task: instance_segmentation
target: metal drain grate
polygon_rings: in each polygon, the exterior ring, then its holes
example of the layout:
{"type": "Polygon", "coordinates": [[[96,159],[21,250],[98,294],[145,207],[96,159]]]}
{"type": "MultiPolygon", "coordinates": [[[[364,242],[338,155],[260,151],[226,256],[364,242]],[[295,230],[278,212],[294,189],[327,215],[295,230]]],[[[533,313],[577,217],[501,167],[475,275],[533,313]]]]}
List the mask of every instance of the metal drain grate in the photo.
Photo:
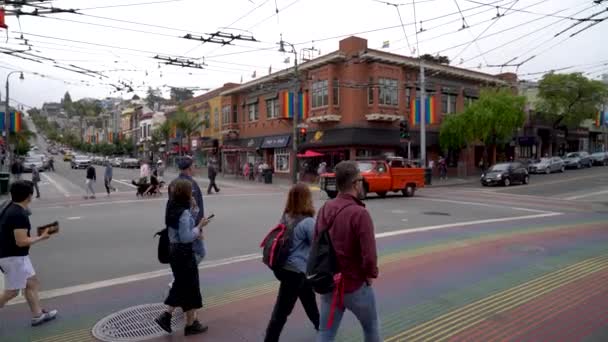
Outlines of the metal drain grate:
{"type": "MultiPolygon", "coordinates": [[[[135,306],[115,313],[102,319],[93,327],[92,332],[93,336],[99,340],[107,342],[114,342],[141,341],[166,335],[166,332],[159,327],[154,321],[167,307],[161,303],[135,306]]],[[[183,329],[185,324],[183,317],[183,313],[179,309],[173,314],[172,325],[173,331],[183,329]]]]}

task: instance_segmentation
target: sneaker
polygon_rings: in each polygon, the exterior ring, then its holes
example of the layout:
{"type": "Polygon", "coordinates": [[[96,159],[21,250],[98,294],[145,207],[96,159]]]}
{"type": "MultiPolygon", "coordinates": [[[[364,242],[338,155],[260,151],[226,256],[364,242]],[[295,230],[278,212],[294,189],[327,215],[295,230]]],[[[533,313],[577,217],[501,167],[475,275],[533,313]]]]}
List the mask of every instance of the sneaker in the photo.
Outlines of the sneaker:
{"type": "Polygon", "coordinates": [[[52,320],[56,318],[58,311],[56,310],[49,310],[51,311],[46,310],[42,310],[42,314],[36,317],[33,317],[31,321],[31,325],[34,326],[38,326],[42,324],[52,320]]]}
{"type": "Polygon", "coordinates": [[[168,333],[172,332],[171,326],[171,322],[172,316],[170,313],[166,312],[162,313],[159,317],[155,319],[155,321],[162,329],[168,333]]]}
{"type": "Polygon", "coordinates": [[[168,285],[169,289],[171,289],[173,285],[173,282],[170,282],[168,285]]]}
{"type": "Polygon", "coordinates": [[[204,333],[208,330],[208,326],[205,326],[201,324],[197,319],[192,325],[188,326],[185,327],[185,336],[188,336],[200,334],[204,333]]]}

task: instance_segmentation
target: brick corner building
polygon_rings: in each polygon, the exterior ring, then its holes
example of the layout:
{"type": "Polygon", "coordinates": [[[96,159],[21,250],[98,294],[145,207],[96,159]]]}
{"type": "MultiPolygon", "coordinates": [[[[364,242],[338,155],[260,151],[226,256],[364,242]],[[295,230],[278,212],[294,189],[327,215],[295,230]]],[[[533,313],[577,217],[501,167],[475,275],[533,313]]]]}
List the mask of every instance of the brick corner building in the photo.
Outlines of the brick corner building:
{"type": "MultiPolygon", "coordinates": [[[[411,158],[416,159],[420,156],[419,117],[416,112],[420,105],[416,98],[418,91],[419,63],[418,59],[367,48],[367,40],[355,36],[340,41],[338,50],[300,64],[297,70],[297,84],[294,67],[289,68],[235,87],[222,93],[222,132],[223,138],[222,155],[225,174],[242,174],[243,164],[265,162],[274,169],[275,175],[287,177],[292,173],[292,158],[296,158],[291,148],[294,115],[308,126],[306,141],[299,145],[300,154],[308,150],[323,153],[322,157],[300,160],[300,178],[313,178],[318,164],[323,161],[331,168],[340,161],[383,155],[407,155],[406,145],[400,142],[398,124],[401,119],[409,120],[411,133],[411,158]]],[[[516,74],[491,75],[447,65],[425,62],[427,103],[427,158],[435,160],[442,154],[439,145],[439,125],[443,117],[463,110],[467,102],[475,101],[482,87],[506,86],[515,87],[517,82],[516,74]]],[[[476,173],[475,163],[482,157],[474,146],[462,151],[446,151],[451,174],[464,176],[476,173]]]]}

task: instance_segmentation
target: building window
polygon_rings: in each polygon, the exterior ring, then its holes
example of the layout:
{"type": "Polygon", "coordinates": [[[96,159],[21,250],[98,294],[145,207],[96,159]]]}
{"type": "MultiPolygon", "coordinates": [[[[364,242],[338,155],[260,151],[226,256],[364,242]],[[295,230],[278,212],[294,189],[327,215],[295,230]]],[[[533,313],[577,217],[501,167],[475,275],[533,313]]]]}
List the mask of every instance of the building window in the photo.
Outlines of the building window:
{"type": "Polygon", "coordinates": [[[267,118],[270,119],[274,119],[279,117],[279,103],[278,99],[274,98],[275,99],[270,99],[266,100],[266,108],[267,118]]]}
{"type": "Polygon", "coordinates": [[[275,172],[284,173],[289,173],[290,169],[290,151],[286,148],[283,148],[279,149],[275,149],[274,158],[274,170],[275,172]]]}
{"type": "Polygon", "coordinates": [[[466,96],[464,100],[465,100],[465,107],[470,105],[476,101],[477,99],[478,98],[466,96]]]}
{"type": "Polygon", "coordinates": [[[443,93],[441,98],[442,102],[442,113],[447,114],[455,113],[456,111],[456,102],[457,96],[453,94],[447,94],[443,93]]]}
{"type": "Polygon", "coordinates": [[[250,122],[257,121],[259,118],[259,113],[258,104],[256,103],[252,104],[249,104],[248,107],[249,120],[250,122]]]}
{"type": "Polygon", "coordinates": [[[208,112],[207,111],[204,115],[204,120],[203,125],[204,123],[204,128],[209,128],[210,126],[210,113],[208,112]]]}
{"type": "Polygon", "coordinates": [[[328,80],[318,81],[313,83],[312,88],[312,107],[315,108],[319,107],[328,106],[328,80]]]}
{"type": "Polygon", "coordinates": [[[407,88],[405,89],[406,97],[406,102],[407,100],[406,105],[409,106],[410,106],[411,102],[411,88],[407,88]]]}
{"type": "Polygon", "coordinates": [[[222,107],[222,124],[229,124],[231,121],[231,108],[229,105],[222,107]]]}
{"type": "Polygon", "coordinates": [[[383,105],[396,106],[398,105],[398,81],[394,79],[379,78],[379,104],[383,105]]]}
{"type": "Polygon", "coordinates": [[[371,78],[369,79],[368,90],[368,104],[370,104],[370,105],[374,103],[374,95],[373,78],[371,78]]]}
{"type": "Polygon", "coordinates": [[[232,123],[238,123],[238,107],[235,103],[235,105],[233,105],[233,112],[232,123]]]}
{"type": "Polygon", "coordinates": [[[340,102],[340,87],[339,80],[336,78],[334,78],[332,82],[332,84],[333,90],[332,88],[333,95],[333,99],[332,103],[334,106],[338,106],[340,102]]]}
{"type": "Polygon", "coordinates": [[[149,137],[151,137],[151,124],[147,124],[147,132],[146,136],[149,137]]]}
{"type": "Polygon", "coordinates": [[[213,127],[215,127],[217,129],[219,125],[219,109],[216,107],[214,110],[214,120],[213,127]]]}

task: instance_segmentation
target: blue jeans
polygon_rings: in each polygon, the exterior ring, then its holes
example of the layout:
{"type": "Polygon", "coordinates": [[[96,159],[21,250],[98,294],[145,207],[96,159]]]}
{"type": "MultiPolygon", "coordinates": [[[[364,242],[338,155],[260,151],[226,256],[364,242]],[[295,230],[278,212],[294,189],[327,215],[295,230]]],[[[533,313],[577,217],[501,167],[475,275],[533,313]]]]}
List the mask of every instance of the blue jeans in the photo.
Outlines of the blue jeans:
{"type": "Polygon", "coordinates": [[[334,320],[331,328],[327,328],[333,293],[327,294],[321,296],[321,312],[320,327],[316,342],[330,342],[335,340],[345,309],[347,309],[353,313],[359,321],[363,329],[365,342],[381,342],[380,334],[378,313],[377,313],[375,296],[372,288],[365,283],[361,288],[344,296],[344,309],[335,308],[334,315],[334,320]]]}

